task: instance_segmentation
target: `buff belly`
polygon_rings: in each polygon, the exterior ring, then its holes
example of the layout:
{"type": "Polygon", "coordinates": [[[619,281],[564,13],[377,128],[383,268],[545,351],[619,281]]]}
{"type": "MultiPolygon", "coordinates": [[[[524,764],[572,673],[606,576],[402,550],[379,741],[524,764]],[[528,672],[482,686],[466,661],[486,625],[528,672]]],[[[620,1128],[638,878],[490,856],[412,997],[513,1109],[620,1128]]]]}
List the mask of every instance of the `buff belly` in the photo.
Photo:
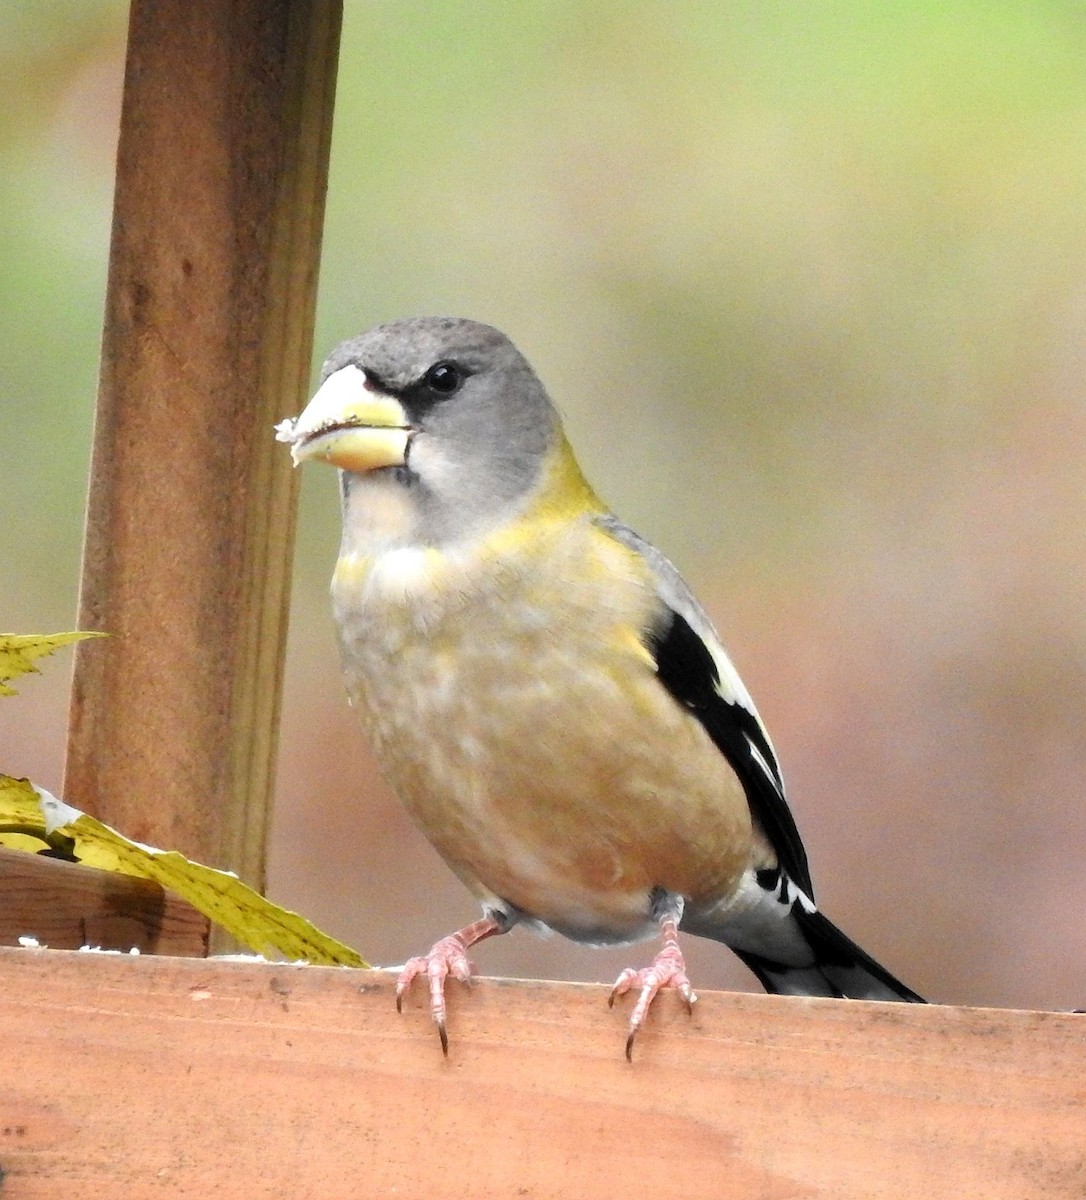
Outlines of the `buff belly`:
{"type": "Polygon", "coordinates": [[[640,564],[624,549],[587,526],[531,558],[548,564],[546,575],[505,549],[498,560],[473,555],[471,565],[432,552],[397,549],[371,561],[341,563],[333,588],[347,685],[387,779],[434,847],[481,900],[496,899],[571,937],[598,942],[634,940],[655,931],[648,897],[660,887],[701,905],[725,899],[735,891],[751,854],[751,819],[740,783],[697,721],[661,687],[647,652],[630,630],[646,627],[655,596],[640,564]],[[572,580],[597,578],[606,572],[608,605],[601,610],[598,587],[579,588],[572,580]]]}

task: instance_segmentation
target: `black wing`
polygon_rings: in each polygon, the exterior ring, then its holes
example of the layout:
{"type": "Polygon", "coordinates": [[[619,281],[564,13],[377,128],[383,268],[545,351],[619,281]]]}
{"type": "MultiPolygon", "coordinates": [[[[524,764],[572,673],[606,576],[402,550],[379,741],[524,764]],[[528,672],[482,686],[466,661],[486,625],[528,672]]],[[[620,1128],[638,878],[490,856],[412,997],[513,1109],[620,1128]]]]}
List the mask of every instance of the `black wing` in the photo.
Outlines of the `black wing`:
{"type": "Polygon", "coordinates": [[[744,789],[753,817],[775,850],[783,871],[813,900],[813,892],[806,852],[785,797],[779,766],[757,714],[740,703],[727,700],[722,693],[719,669],[707,645],[683,616],[670,608],[658,628],[648,636],[648,645],[656,661],[658,677],[665,688],[698,719],[736,773],[744,789]]]}

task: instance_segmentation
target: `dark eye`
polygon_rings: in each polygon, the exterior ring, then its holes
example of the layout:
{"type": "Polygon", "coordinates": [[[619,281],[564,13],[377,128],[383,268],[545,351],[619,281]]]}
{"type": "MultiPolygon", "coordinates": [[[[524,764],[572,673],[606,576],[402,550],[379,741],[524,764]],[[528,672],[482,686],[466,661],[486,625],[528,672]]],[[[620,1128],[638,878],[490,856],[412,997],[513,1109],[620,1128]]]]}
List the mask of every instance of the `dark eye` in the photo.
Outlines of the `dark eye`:
{"type": "Polygon", "coordinates": [[[432,366],[427,372],[424,378],[424,383],[430,390],[443,396],[449,396],[456,392],[462,384],[464,379],[464,372],[455,362],[443,361],[432,366]]]}

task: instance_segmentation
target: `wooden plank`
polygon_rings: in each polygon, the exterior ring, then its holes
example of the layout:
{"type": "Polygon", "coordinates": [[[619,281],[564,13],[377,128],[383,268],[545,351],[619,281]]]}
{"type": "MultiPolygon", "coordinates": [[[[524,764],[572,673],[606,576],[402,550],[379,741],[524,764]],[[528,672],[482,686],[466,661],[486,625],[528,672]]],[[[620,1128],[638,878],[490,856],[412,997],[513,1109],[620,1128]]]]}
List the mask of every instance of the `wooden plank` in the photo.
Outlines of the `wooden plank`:
{"type": "Polygon", "coordinates": [[[57,952],[1,950],[0,966],[0,1162],[6,1174],[4,1200],[86,1195],[100,1200],[203,1196],[224,1198],[425,1196],[433,1200],[505,1196],[562,1197],[674,1196],[689,1200],[933,1200],[1082,1199],[1086,1185],[1086,1019],[1060,1014],[871,1004],[718,993],[703,994],[692,1019],[670,995],[654,1011],[631,1066],[623,1058],[625,1010],[608,1012],[603,987],[482,980],[472,991],[451,987],[451,1056],[443,1061],[420,995],[396,1015],[390,976],[379,973],[188,959],[103,959],[57,952]]]}
{"type": "Polygon", "coordinates": [[[299,409],[308,387],[313,317],[341,13],[340,0],[132,0],[101,370],[89,498],[79,625],[113,635],[75,662],[65,797],[131,836],[236,871],[258,888],[263,884],[265,824],[272,789],[296,494],[288,459],[271,435],[274,421],[299,409]]]}
{"type": "Polygon", "coordinates": [[[137,949],[142,953],[205,956],[208,948],[209,921],[185,901],[166,891],[157,883],[0,846],[0,945],[15,946],[25,934],[54,949],[77,949],[86,945],[122,951],[137,949]]]}

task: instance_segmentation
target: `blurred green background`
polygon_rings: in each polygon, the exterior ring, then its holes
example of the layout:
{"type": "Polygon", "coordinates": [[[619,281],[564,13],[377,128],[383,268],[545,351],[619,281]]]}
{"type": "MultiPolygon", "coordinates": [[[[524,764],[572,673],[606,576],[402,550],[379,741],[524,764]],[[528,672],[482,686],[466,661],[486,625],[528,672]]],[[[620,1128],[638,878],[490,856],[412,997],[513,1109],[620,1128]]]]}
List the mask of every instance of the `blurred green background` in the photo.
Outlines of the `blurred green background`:
{"type": "MultiPolygon", "coordinates": [[[[941,1001],[1043,1007],[1086,1004],[1086,815],[1086,532],[1086,20],[1079,5],[686,3],[429,4],[347,0],[316,340],[319,358],[336,341],[379,320],[433,311],[467,315],[501,325],[530,357],[562,409],[588,475],[617,511],[676,560],[712,612],[776,740],[824,906],[852,935],[919,990],[941,1001]]],[[[0,627],[25,633],[72,626],[96,380],[127,10],[118,0],[6,0],[0,7],[0,402],[3,406],[0,627]]],[[[339,535],[334,475],[305,471],[270,891],[381,962],[399,961],[473,916],[471,902],[379,785],[341,693],[325,590],[339,535]]],[[[61,662],[2,705],[0,768],[60,785],[67,681],[61,662]]],[[[597,952],[517,931],[479,953],[483,972],[607,979],[651,949],[597,952]]],[[[719,946],[690,946],[695,984],[748,987],[753,981],[719,946]]]]}

